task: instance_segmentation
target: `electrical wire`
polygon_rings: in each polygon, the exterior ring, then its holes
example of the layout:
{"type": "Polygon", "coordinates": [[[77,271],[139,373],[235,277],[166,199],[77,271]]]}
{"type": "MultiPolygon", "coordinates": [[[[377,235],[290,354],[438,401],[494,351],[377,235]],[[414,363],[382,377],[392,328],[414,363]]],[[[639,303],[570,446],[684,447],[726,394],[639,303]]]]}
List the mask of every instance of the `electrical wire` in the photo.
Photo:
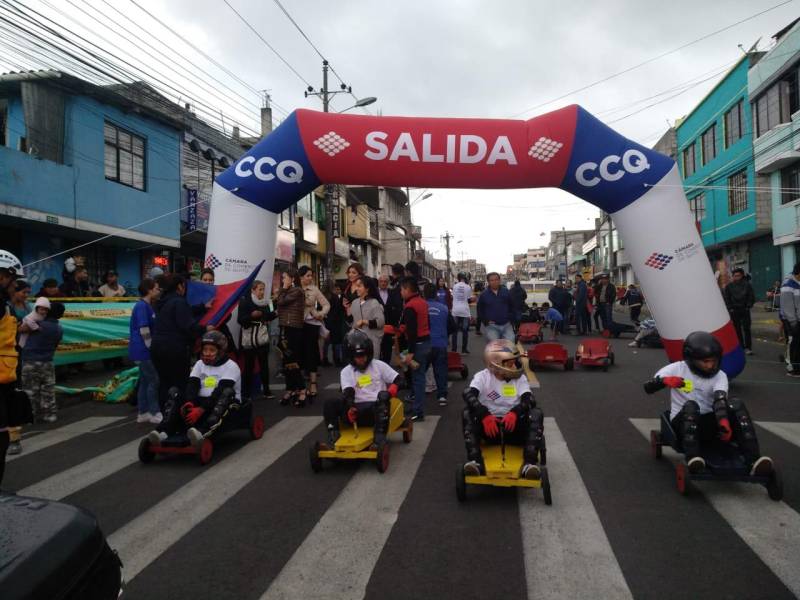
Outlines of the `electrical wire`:
{"type": "Polygon", "coordinates": [[[561,95],[557,97],[524,110],[512,116],[511,118],[516,118],[577,93],[584,91],[625,74],[705,40],[776,9],[788,4],[794,0],[784,0],[784,1],[749,16],[740,20],[671,49],[632,66],[575,89],[561,95]]]}

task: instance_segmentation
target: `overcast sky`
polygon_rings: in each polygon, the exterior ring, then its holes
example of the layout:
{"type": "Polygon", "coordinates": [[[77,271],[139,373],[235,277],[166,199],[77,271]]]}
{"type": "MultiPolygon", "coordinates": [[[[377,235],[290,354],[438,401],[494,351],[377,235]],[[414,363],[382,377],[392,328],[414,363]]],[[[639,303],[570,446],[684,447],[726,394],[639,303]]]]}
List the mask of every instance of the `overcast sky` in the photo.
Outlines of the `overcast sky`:
{"type": "MultiPolygon", "coordinates": [[[[577,102],[627,136],[651,147],[669,124],[689,112],[743,53],[738,46],[768,48],[772,35],[800,14],[797,0],[584,91],[559,97],[779,4],[781,0],[684,1],[477,1],[281,0],[288,11],[358,97],[376,96],[380,99],[369,111],[390,115],[461,117],[528,118],[577,102]]],[[[180,55],[206,70],[248,100],[240,110],[256,120],[258,100],[253,90],[269,89],[276,105],[276,119],[299,107],[320,109],[319,99],[303,97],[306,82],[321,87],[321,59],[273,1],[228,0],[301,76],[295,74],[220,0],[135,0],[191,40],[247,84],[248,89],[170,36],[128,0],[74,0],[74,5],[58,2],[62,10],[118,44],[119,52],[127,47],[116,32],[103,29],[77,7],[102,20],[100,10],[134,31],[134,26],[112,11],[109,4],[158,35],[180,55]]],[[[439,237],[447,231],[454,235],[451,258],[472,257],[487,263],[489,270],[504,270],[514,254],[548,242],[550,230],[592,228],[597,210],[563,191],[546,189],[499,191],[471,190],[433,190],[434,195],[413,208],[413,219],[422,226],[427,248],[437,256],[445,256],[439,237]]],[[[187,86],[186,99],[199,98],[231,115],[238,109],[206,94],[215,82],[187,86]]],[[[342,110],[354,104],[351,96],[341,95],[334,100],[331,110],[342,110]]],[[[138,51],[137,59],[163,72],[165,67],[138,51]]],[[[25,0],[26,4],[54,14],[37,0],[25,0]]]]}

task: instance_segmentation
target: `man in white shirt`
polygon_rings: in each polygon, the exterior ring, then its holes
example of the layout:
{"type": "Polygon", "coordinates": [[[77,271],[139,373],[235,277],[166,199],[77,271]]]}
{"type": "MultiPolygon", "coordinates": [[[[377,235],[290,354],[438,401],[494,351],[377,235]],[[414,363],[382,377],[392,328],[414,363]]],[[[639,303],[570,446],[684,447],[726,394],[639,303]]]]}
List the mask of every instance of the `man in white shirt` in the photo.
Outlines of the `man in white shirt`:
{"type": "Polygon", "coordinates": [[[106,272],[104,279],[105,283],[98,288],[98,292],[101,296],[109,298],[114,297],[124,297],[126,293],[125,289],[118,281],[118,274],[112,270],[106,272]]]}
{"type": "Polygon", "coordinates": [[[452,293],[453,302],[451,313],[456,322],[457,327],[455,332],[452,335],[452,343],[451,348],[454,353],[458,348],[458,332],[462,332],[462,354],[469,354],[468,349],[468,345],[469,329],[471,316],[469,306],[469,301],[472,296],[472,290],[469,284],[466,283],[466,274],[462,272],[457,275],[457,283],[453,286],[452,293]]]}
{"type": "Polygon", "coordinates": [[[717,438],[724,443],[734,440],[751,466],[751,475],[768,476],[773,472],[772,461],[769,457],[761,456],[755,429],[747,409],[739,398],[728,398],[728,377],[721,369],[722,347],[719,341],[710,333],[699,331],[688,334],[683,347],[684,360],[672,363],[660,369],[652,380],[645,383],[645,392],[652,394],[666,387],[670,389],[671,402],[670,421],[684,452],[688,469],[693,473],[701,473],[706,467],[705,459],[701,456],[703,447],[714,443],[717,438]]]}
{"type": "Polygon", "coordinates": [[[499,339],[487,343],[484,352],[484,360],[487,368],[477,373],[463,395],[466,405],[462,418],[467,460],[463,467],[465,476],[477,476],[485,473],[480,444],[481,440],[491,444],[500,443],[500,427],[503,427],[505,443],[523,445],[523,464],[520,471],[520,477],[535,480],[541,477],[539,463],[545,444],[543,429],[543,412],[537,407],[527,379],[522,370],[519,352],[510,340],[499,339]]]}
{"type": "Polygon", "coordinates": [[[151,444],[158,445],[170,436],[185,432],[191,443],[196,446],[212,433],[219,428],[234,403],[239,403],[241,398],[241,374],[238,364],[229,358],[227,352],[227,338],[219,331],[213,330],[205,333],[201,341],[201,359],[197,361],[192,369],[184,395],[176,388],[172,388],[165,403],[164,418],[161,424],[147,436],[151,444]]]}
{"type": "Polygon", "coordinates": [[[374,347],[370,338],[362,331],[354,329],[347,334],[345,341],[350,362],[341,372],[340,377],[341,397],[327,400],[324,405],[323,412],[328,432],[328,444],[332,449],[340,435],[340,420],[349,424],[374,425],[374,443],[379,445],[385,442],[389,423],[390,400],[397,395],[400,375],[386,363],[374,357],[374,347]]]}

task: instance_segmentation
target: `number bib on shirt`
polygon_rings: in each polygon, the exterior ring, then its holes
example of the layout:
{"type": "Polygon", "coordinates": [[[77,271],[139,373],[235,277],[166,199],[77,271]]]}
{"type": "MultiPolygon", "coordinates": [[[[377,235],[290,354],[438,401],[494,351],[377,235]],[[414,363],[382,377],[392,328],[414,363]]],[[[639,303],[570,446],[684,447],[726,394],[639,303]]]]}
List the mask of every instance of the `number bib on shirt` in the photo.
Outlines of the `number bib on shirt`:
{"type": "Polygon", "coordinates": [[[516,386],[512,384],[504,384],[502,387],[502,396],[509,398],[516,398],[517,393],[516,392],[516,386]]]}
{"type": "Polygon", "coordinates": [[[203,382],[203,386],[206,388],[214,389],[217,385],[217,378],[209,375],[204,378],[203,382]]]}
{"type": "Polygon", "coordinates": [[[372,384],[372,378],[370,374],[362,374],[357,379],[357,383],[360,388],[365,388],[372,384]]]}

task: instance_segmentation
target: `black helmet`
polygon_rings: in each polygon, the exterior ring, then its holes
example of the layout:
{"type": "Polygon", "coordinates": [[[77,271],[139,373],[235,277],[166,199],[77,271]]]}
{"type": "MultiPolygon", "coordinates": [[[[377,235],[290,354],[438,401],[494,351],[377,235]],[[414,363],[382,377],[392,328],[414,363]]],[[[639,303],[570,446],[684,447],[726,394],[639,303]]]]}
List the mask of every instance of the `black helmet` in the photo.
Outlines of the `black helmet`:
{"type": "Polygon", "coordinates": [[[460,281],[466,281],[467,277],[466,273],[464,272],[459,272],[457,275],[457,280],[460,281]]]}
{"type": "Polygon", "coordinates": [[[217,360],[215,362],[215,366],[224,363],[227,359],[227,339],[225,335],[219,331],[215,330],[205,332],[201,339],[201,347],[210,344],[216,346],[218,350],[217,360]]]}
{"type": "Polygon", "coordinates": [[[355,367],[355,357],[358,356],[366,355],[367,361],[366,365],[369,365],[374,356],[374,347],[371,339],[362,330],[353,329],[346,335],[345,342],[348,353],[350,357],[350,364],[355,367]]]}
{"type": "Polygon", "coordinates": [[[683,350],[683,356],[691,371],[696,374],[703,377],[713,377],[718,373],[721,367],[722,355],[722,347],[720,343],[714,336],[709,333],[701,331],[697,331],[688,335],[684,341],[683,350]],[[697,361],[705,358],[717,358],[716,366],[709,371],[703,369],[698,366],[697,361]]]}

